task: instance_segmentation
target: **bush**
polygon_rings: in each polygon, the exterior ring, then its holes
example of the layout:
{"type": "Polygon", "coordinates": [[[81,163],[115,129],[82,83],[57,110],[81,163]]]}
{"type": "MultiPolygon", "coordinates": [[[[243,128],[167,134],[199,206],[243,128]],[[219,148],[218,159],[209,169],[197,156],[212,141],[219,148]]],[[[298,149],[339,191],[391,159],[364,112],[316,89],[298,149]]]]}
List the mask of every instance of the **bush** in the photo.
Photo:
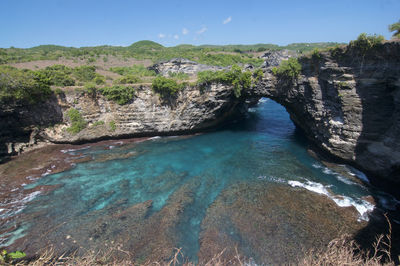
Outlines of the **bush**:
{"type": "Polygon", "coordinates": [[[99,125],[104,125],[105,124],[104,121],[100,120],[98,121],[97,121],[91,125],[93,126],[91,127],[101,126],[99,125]]]}
{"type": "Polygon", "coordinates": [[[47,67],[45,69],[39,70],[36,73],[39,75],[43,75],[43,77],[49,79],[49,83],[50,85],[61,86],[73,86],[75,85],[75,81],[71,76],[72,72],[72,68],[68,67],[64,65],[55,65],[47,67]]]}
{"type": "Polygon", "coordinates": [[[157,93],[163,98],[174,97],[178,92],[184,88],[185,84],[179,84],[173,79],[166,78],[162,76],[159,76],[152,80],[152,87],[153,91],[157,93]]]}
{"type": "Polygon", "coordinates": [[[197,84],[200,88],[204,88],[205,86],[215,82],[222,83],[228,85],[232,85],[233,87],[234,94],[237,98],[241,96],[242,89],[249,89],[251,86],[252,78],[251,80],[252,73],[249,71],[242,72],[242,70],[238,65],[233,65],[230,71],[215,71],[217,72],[209,71],[198,72],[198,79],[197,84]]]}
{"type": "Polygon", "coordinates": [[[109,100],[111,100],[121,105],[127,104],[129,102],[133,99],[135,93],[135,89],[133,87],[117,85],[113,85],[115,86],[109,87],[100,88],[97,90],[109,100]]]}
{"type": "Polygon", "coordinates": [[[128,75],[121,77],[115,80],[114,79],[114,83],[119,84],[133,84],[142,82],[142,80],[138,77],[137,76],[128,74],[128,75]]]}
{"type": "Polygon", "coordinates": [[[311,53],[311,57],[314,62],[319,62],[321,60],[322,56],[320,52],[316,47],[311,53]]]}
{"type": "Polygon", "coordinates": [[[84,92],[85,92],[91,96],[91,97],[95,97],[97,95],[97,91],[96,84],[92,82],[89,82],[84,85],[84,92]]]}
{"type": "Polygon", "coordinates": [[[263,70],[259,68],[258,69],[254,71],[253,75],[256,81],[259,81],[263,78],[264,74],[263,70]]]}
{"type": "Polygon", "coordinates": [[[96,71],[95,73],[96,68],[93,66],[84,66],[86,65],[74,68],[73,73],[77,80],[85,82],[87,82],[91,81],[96,78],[96,71]]]}
{"type": "Polygon", "coordinates": [[[145,67],[142,65],[134,65],[130,67],[114,67],[110,68],[110,71],[124,76],[129,75],[134,75],[138,77],[155,76],[156,76],[156,74],[153,70],[149,70],[145,67]]]}
{"type": "Polygon", "coordinates": [[[71,122],[71,126],[68,128],[67,129],[68,132],[72,134],[76,134],[78,133],[85,128],[86,128],[87,124],[87,123],[83,118],[79,111],[73,108],[70,108],[67,112],[67,116],[68,116],[71,122]]]}
{"type": "Polygon", "coordinates": [[[377,34],[372,35],[368,35],[365,33],[363,33],[358,36],[357,40],[351,41],[349,45],[351,48],[355,49],[364,55],[370,50],[379,47],[385,39],[382,35],[375,35],[377,34]]]}
{"type": "Polygon", "coordinates": [[[10,66],[0,66],[0,103],[26,103],[33,104],[44,100],[48,98],[52,93],[50,88],[49,79],[45,77],[45,76],[30,70],[20,70],[10,66]]]}
{"type": "Polygon", "coordinates": [[[389,25],[389,30],[390,32],[394,32],[393,34],[393,38],[400,38],[400,19],[399,22],[389,25]]]}
{"type": "Polygon", "coordinates": [[[275,67],[271,69],[274,75],[280,78],[287,78],[293,80],[297,79],[301,71],[301,66],[297,59],[295,58],[290,58],[287,60],[282,61],[279,67],[275,67]]]}
{"type": "Polygon", "coordinates": [[[105,84],[106,80],[107,79],[103,76],[98,74],[96,74],[96,76],[93,81],[98,85],[100,85],[105,84]]]}
{"type": "Polygon", "coordinates": [[[55,88],[54,91],[54,93],[58,95],[62,95],[64,93],[62,89],[58,88],[55,88]]]}
{"type": "Polygon", "coordinates": [[[116,126],[115,121],[111,121],[110,120],[109,125],[111,131],[115,131],[116,130],[116,126]]]}

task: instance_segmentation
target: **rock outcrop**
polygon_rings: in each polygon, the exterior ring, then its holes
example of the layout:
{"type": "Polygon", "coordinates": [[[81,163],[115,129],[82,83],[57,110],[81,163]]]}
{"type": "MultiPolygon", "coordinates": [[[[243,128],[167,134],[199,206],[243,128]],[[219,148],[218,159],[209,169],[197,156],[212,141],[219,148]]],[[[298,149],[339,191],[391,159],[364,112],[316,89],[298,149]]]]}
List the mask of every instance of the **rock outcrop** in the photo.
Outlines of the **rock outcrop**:
{"type": "Polygon", "coordinates": [[[327,153],[355,165],[373,176],[380,177],[380,182],[385,180],[399,184],[400,180],[400,42],[387,42],[381,46],[375,47],[363,54],[357,47],[347,47],[337,48],[331,52],[325,52],[312,56],[299,58],[302,68],[301,74],[296,80],[284,79],[276,79],[268,69],[264,81],[253,93],[271,98],[285,106],[295,124],[304,131],[310,140],[327,153]]]}
{"type": "Polygon", "coordinates": [[[264,53],[260,58],[264,59],[264,63],[262,65],[263,68],[274,67],[279,66],[282,60],[286,60],[290,58],[291,57],[296,57],[297,55],[296,53],[292,51],[286,50],[275,51],[271,50],[264,53]]]}
{"type": "Polygon", "coordinates": [[[46,102],[35,106],[16,106],[1,110],[0,114],[3,126],[0,131],[2,143],[2,155],[18,153],[35,144],[38,140],[59,143],[80,143],[110,138],[180,134],[197,132],[218,125],[230,116],[241,110],[245,104],[244,100],[236,98],[231,87],[220,84],[213,84],[202,90],[195,87],[188,87],[181,91],[176,98],[164,100],[148,86],[141,86],[136,89],[135,97],[128,104],[120,105],[99,94],[95,95],[79,91],[67,91],[61,96],[53,97],[46,102]],[[67,129],[71,124],[66,112],[71,108],[78,110],[88,125],[83,130],[76,134],[69,133],[67,129]]]}
{"type": "Polygon", "coordinates": [[[210,66],[198,63],[187,59],[180,58],[176,58],[166,61],[160,62],[148,68],[151,70],[154,70],[158,74],[165,76],[171,73],[182,73],[192,75],[198,72],[207,70],[216,71],[225,69],[229,69],[226,67],[210,66]]]}

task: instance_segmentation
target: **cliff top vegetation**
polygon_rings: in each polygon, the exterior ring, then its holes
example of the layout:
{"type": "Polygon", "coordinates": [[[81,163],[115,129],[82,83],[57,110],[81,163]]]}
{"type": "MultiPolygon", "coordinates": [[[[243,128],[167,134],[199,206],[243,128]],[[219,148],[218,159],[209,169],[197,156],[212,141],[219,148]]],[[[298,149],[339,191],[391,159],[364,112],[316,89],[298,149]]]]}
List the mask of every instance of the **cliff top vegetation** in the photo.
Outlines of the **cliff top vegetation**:
{"type": "Polygon", "coordinates": [[[5,64],[34,61],[39,60],[57,60],[61,58],[86,61],[88,64],[93,63],[99,60],[107,60],[111,56],[117,57],[123,60],[127,60],[131,58],[138,60],[150,60],[154,63],[163,60],[168,60],[177,57],[185,58],[191,60],[201,63],[211,65],[225,66],[232,65],[236,63],[249,63],[257,66],[261,64],[262,60],[257,58],[257,54],[267,50],[274,50],[287,49],[302,52],[310,51],[316,48],[320,49],[334,46],[338,44],[333,42],[321,43],[296,43],[285,46],[280,46],[272,44],[238,45],[203,45],[199,46],[187,45],[180,45],[173,47],[165,47],[155,42],[149,41],[140,41],[126,47],[118,46],[107,46],[83,47],[79,48],[54,45],[42,45],[30,48],[23,49],[12,47],[5,49],[0,47],[0,64],[5,64]]]}

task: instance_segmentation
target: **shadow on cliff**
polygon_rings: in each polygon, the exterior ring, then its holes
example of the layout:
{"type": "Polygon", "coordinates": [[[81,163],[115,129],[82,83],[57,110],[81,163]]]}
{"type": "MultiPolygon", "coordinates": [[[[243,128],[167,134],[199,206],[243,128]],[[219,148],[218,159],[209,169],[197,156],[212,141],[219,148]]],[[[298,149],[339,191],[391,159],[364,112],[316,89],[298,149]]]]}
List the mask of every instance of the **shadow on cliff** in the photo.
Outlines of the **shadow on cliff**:
{"type": "Polygon", "coordinates": [[[17,143],[24,143],[28,146],[35,143],[40,138],[39,133],[39,129],[42,127],[48,127],[63,121],[63,115],[61,107],[58,103],[57,97],[53,94],[50,98],[43,102],[32,105],[21,104],[7,105],[2,105],[0,108],[0,119],[1,123],[0,134],[0,156],[1,157],[0,163],[4,163],[7,159],[8,155],[18,154],[23,147],[17,143]]]}
{"type": "Polygon", "coordinates": [[[391,225],[391,252],[396,264],[399,264],[400,246],[400,207],[398,203],[393,206],[388,206],[384,199],[374,192],[381,191],[388,192],[398,199],[400,195],[400,165],[388,167],[391,155],[385,156],[388,151],[393,152],[399,144],[395,142],[400,134],[399,126],[400,122],[400,111],[398,107],[400,103],[396,101],[396,94],[400,95],[400,89],[395,83],[397,74],[390,70],[377,73],[376,66],[368,68],[368,60],[362,68],[354,70],[354,74],[357,78],[356,91],[360,98],[362,103],[362,131],[358,139],[355,152],[356,158],[356,164],[360,164],[367,165],[377,173],[375,175],[367,169],[362,169],[367,173],[371,183],[372,196],[377,204],[375,210],[371,213],[368,225],[357,234],[355,238],[362,248],[368,250],[372,250],[377,236],[382,234],[385,235],[389,234],[389,222],[391,225]],[[388,220],[383,216],[386,212],[388,220]],[[387,147],[391,147],[390,151],[387,147]]]}

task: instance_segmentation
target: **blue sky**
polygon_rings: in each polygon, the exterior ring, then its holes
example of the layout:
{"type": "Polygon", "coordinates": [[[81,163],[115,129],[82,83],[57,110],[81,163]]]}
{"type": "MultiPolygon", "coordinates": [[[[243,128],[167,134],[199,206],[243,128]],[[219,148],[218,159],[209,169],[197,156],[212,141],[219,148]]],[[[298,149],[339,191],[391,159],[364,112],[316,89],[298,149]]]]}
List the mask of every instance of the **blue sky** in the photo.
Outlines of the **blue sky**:
{"type": "Polygon", "coordinates": [[[264,1],[248,0],[244,1],[206,0],[188,1],[124,0],[1,0],[0,33],[0,47],[31,47],[43,44],[53,44],[76,47],[102,45],[117,45],[126,46],[140,40],[152,40],[167,46],[172,46],[184,43],[189,44],[241,44],[272,43],[282,45],[297,42],[324,42],[328,41],[347,42],[356,38],[361,32],[383,34],[388,40],[391,35],[387,29],[388,25],[400,20],[400,0],[305,0],[301,1],[289,0],[264,1]]]}

